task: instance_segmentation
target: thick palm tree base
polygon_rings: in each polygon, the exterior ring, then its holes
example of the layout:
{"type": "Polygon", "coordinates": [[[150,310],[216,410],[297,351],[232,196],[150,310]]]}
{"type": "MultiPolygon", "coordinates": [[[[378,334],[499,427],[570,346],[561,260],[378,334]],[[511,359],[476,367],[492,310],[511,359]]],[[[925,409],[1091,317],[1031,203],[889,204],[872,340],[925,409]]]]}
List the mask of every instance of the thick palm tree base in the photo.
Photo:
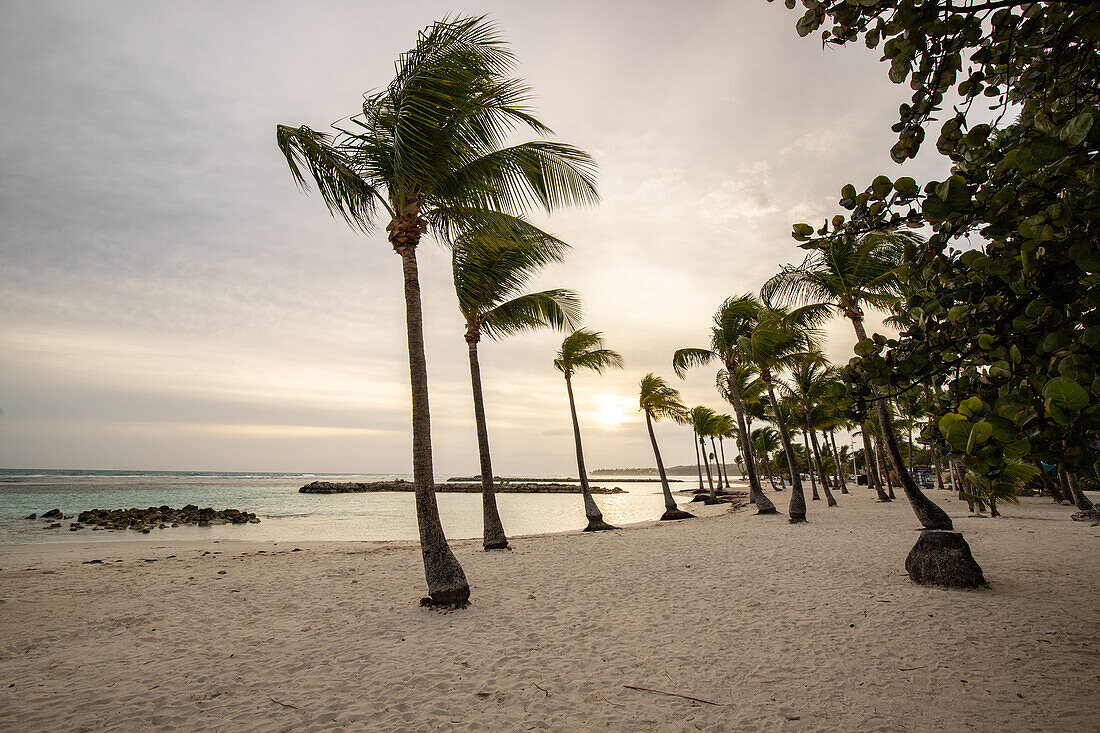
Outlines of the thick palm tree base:
{"type": "Polygon", "coordinates": [[[695,515],[677,508],[667,509],[666,510],[659,520],[664,521],[668,521],[686,519],[695,517],[695,515]]]}
{"type": "Polygon", "coordinates": [[[791,514],[788,519],[789,523],[793,524],[802,523],[807,523],[808,521],[804,512],[799,514],[791,514]]]}
{"type": "Polygon", "coordinates": [[[483,543],[483,549],[487,551],[496,550],[504,550],[509,549],[509,544],[507,540],[502,541],[487,543],[483,543]]]}
{"type": "Polygon", "coordinates": [[[606,523],[602,518],[593,518],[589,517],[589,523],[583,531],[588,532],[612,530],[618,529],[618,527],[606,523]]]}
{"type": "Polygon", "coordinates": [[[876,503],[889,503],[892,501],[891,499],[887,497],[888,498],[881,498],[876,500],[876,503]]]}
{"type": "Polygon", "coordinates": [[[777,515],[778,511],[776,507],[771,506],[758,510],[754,515],[777,515]]]}
{"type": "Polygon", "coordinates": [[[451,589],[444,591],[434,591],[428,596],[421,598],[420,603],[420,607],[426,607],[442,609],[460,609],[469,606],[469,595],[470,593],[468,585],[463,587],[451,589]]]}
{"type": "Polygon", "coordinates": [[[827,503],[828,507],[837,507],[838,505],[838,501],[837,503],[835,499],[830,498],[828,502],[827,503]]]}
{"type": "Polygon", "coordinates": [[[986,582],[981,569],[974,559],[969,546],[961,534],[956,532],[940,530],[924,530],[906,559],[905,566],[911,580],[919,584],[958,588],[970,588],[986,586],[986,582]]]}

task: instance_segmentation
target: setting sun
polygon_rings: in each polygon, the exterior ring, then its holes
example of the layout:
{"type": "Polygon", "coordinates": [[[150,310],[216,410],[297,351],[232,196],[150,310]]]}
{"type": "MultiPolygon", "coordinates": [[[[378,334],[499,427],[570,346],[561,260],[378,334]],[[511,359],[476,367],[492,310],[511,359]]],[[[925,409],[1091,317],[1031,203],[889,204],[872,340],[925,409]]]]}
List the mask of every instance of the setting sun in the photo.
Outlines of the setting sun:
{"type": "Polygon", "coordinates": [[[589,411],[589,417],[606,426],[617,426],[629,420],[637,411],[636,400],[619,395],[609,394],[601,394],[594,398],[596,409],[589,411]]]}

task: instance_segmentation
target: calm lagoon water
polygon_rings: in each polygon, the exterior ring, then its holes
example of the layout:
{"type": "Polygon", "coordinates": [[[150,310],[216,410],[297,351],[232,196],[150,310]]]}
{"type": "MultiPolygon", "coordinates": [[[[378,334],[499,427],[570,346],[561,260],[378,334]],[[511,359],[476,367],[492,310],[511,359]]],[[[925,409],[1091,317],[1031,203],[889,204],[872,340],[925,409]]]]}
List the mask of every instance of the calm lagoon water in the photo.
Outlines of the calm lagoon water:
{"type": "MultiPolygon", "coordinates": [[[[262,541],[299,541],[416,540],[418,536],[412,492],[316,495],[298,493],[298,487],[315,480],[346,481],[373,481],[400,478],[411,480],[409,475],[381,474],[334,475],[322,474],[26,470],[0,469],[0,545],[79,541],[232,539],[262,541]],[[133,531],[69,531],[67,519],[61,529],[45,529],[42,520],[28,521],[22,517],[58,508],[68,515],[91,509],[107,509],[169,505],[175,508],[190,504],[218,509],[233,508],[253,512],[261,518],[260,524],[154,529],[149,535],[133,531]]],[[[579,494],[498,494],[497,502],[506,531],[512,536],[580,530],[586,523],[579,494]]],[[[612,478],[591,483],[595,486],[620,486],[628,493],[595,497],[608,522],[622,524],[657,519],[663,511],[660,483],[618,483],[612,478]]],[[[480,493],[438,493],[437,498],[444,530],[453,539],[480,537],[483,530],[480,493]]],[[[673,490],[692,487],[692,483],[673,483],[673,490]]],[[[437,482],[443,483],[448,476],[437,476],[437,482]]]]}

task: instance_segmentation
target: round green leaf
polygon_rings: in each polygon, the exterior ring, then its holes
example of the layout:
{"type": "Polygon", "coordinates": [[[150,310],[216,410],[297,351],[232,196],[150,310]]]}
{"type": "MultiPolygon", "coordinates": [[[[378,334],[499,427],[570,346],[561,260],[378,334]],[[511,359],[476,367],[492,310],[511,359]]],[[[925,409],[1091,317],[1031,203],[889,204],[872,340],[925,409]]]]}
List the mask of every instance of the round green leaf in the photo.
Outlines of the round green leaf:
{"type": "Polygon", "coordinates": [[[1054,405],[1061,409],[1078,410],[1085,408],[1089,402],[1088,393],[1074,380],[1060,376],[1049,380],[1043,388],[1043,395],[1049,405],[1054,405]]]}

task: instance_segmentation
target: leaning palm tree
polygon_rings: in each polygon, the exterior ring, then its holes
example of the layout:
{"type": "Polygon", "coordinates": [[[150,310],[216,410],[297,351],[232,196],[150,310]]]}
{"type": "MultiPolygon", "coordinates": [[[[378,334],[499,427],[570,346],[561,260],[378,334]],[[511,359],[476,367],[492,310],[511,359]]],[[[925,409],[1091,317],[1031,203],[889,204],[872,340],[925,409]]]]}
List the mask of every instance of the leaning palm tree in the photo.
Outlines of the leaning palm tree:
{"type": "Polygon", "coordinates": [[[717,503],[715,487],[709,461],[707,457],[705,438],[709,435],[716,412],[702,405],[691,408],[688,414],[688,421],[692,427],[694,437],[697,442],[696,448],[698,461],[701,452],[702,462],[705,466],[709,491],[708,503],[717,503]]]}
{"type": "MultiPolygon", "coordinates": [[[[835,309],[851,321],[859,341],[868,339],[864,323],[864,306],[885,309],[896,301],[899,290],[896,272],[906,245],[922,243],[919,235],[903,232],[865,234],[861,237],[844,237],[810,253],[799,266],[788,266],[764,284],[762,295],[767,301],[779,299],[789,302],[823,304],[835,309]]],[[[884,396],[875,384],[870,384],[886,452],[918,519],[926,529],[952,530],[953,526],[949,516],[937,505],[925,496],[905,467],[884,396]]]]}
{"type": "Polygon", "coordinates": [[[779,490],[774,481],[774,454],[782,448],[778,432],[770,426],[765,426],[752,431],[751,440],[755,454],[761,458],[761,466],[773,490],[779,490]]]}
{"type": "Polygon", "coordinates": [[[661,378],[649,372],[642,380],[640,386],[639,407],[645,414],[648,432],[655,457],[661,482],[665,505],[665,511],[660,519],[665,521],[691,518],[695,515],[679,509],[671,492],[652,423],[666,417],[682,423],[688,419],[687,410],[680,400],[679,392],[670,386],[661,378]]]}
{"type": "MultiPolygon", "coordinates": [[[[824,469],[815,430],[819,428],[824,421],[823,403],[827,399],[833,377],[824,355],[820,353],[813,353],[792,365],[787,379],[784,383],[784,390],[796,408],[801,413],[799,422],[803,430],[803,436],[806,443],[807,456],[812,458],[825,494],[828,506],[835,507],[837,503],[828,485],[829,478],[824,469]]],[[[812,468],[809,472],[812,480],[813,472],[812,468]]]]}
{"type": "Polygon", "coordinates": [[[415,47],[398,58],[395,77],[383,90],[366,95],[361,112],[351,119],[355,129],[336,128],[333,135],[306,128],[277,125],[276,141],[298,185],[306,187],[306,174],[312,177],[329,211],[366,233],[385,221],[388,242],[402,259],[412,395],[413,468],[417,518],[430,603],[460,607],[468,602],[469,585],[445,538],[435,498],[426,366],[416,248],[425,232],[445,241],[468,223],[491,221],[503,231],[524,231],[528,225],[513,216],[535,203],[549,210],[565,205],[596,202],[593,158],[573,146],[539,140],[506,146],[506,139],[517,126],[526,126],[541,136],[550,130],[530,113],[528,87],[510,76],[516,61],[492,25],[480,17],[438,21],[420,33],[415,47]]]}
{"type": "Polygon", "coordinates": [[[806,522],[806,505],[792,442],[776,393],[774,381],[776,373],[797,363],[818,350],[819,333],[817,327],[827,313],[821,306],[810,305],[791,310],[775,306],[765,306],[760,310],[756,326],[750,334],[740,340],[739,349],[757,368],[764,383],[790,471],[792,492],[788,514],[790,523],[806,522]]]}
{"type": "Polygon", "coordinates": [[[573,332],[565,338],[554,360],[554,366],[564,375],[570,407],[575,440],[579,477],[588,524],[584,531],[594,531],[615,529],[615,527],[605,522],[601,511],[594,501],[588,481],[584,461],[580,430],[571,383],[571,378],[578,369],[587,369],[600,373],[609,368],[623,368],[623,358],[616,352],[603,346],[602,333],[580,329],[573,332]]]}
{"type": "Polygon", "coordinates": [[[483,505],[483,546],[487,550],[508,548],[508,541],[497,509],[478,355],[478,345],[483,334],[495,340],[517,333],[542,328],[577,328],[581,313],[580,299],[573,291],[560,289],[518,294],[532,276],[547,263],[560,260],[568,247],[563,242],[534,228],[526,237],[501,237],[496,227],[475,227],[463,231],[457,238],[452,249],[452,271],[460,310],[465,320],[465,337],[468,349],[481,474],[483,505]]]}
{"type": "Polygon", "coordinates": [[[724,475],[724,488],[731,488],[728,476],[728,465],[725,458],[724,451],[724,438],[735,438],[735,424],[732,416],[725,414],[720,414],[717,421],[716,430],[721,459],[721,470],[724,475]]]}
{"type": "MultiPolygon", "coordinates": [[[[734,409],[741,435],[751,435],[751,430],[746,412],[746,396],[742,394],[742,376],[747,378],[746,361],[738,349],[738,342],[751,333],[756,324],[761,304],[752,293],[727,298],[714,316],[710,349],[686,348],[677,350],[673,357],[674,372],[682,379],[689,367],[706,365],[716,361],[722,364],[728,374],[736,377],[727,381],[727,397],[734,409]]],[[[756,504],[758,514],[776,514],[775,506],[764,494],[757,474],[751,441],[743,441],[742,454],[745,460],[749,483],[750,501],[756,504]]]]}

